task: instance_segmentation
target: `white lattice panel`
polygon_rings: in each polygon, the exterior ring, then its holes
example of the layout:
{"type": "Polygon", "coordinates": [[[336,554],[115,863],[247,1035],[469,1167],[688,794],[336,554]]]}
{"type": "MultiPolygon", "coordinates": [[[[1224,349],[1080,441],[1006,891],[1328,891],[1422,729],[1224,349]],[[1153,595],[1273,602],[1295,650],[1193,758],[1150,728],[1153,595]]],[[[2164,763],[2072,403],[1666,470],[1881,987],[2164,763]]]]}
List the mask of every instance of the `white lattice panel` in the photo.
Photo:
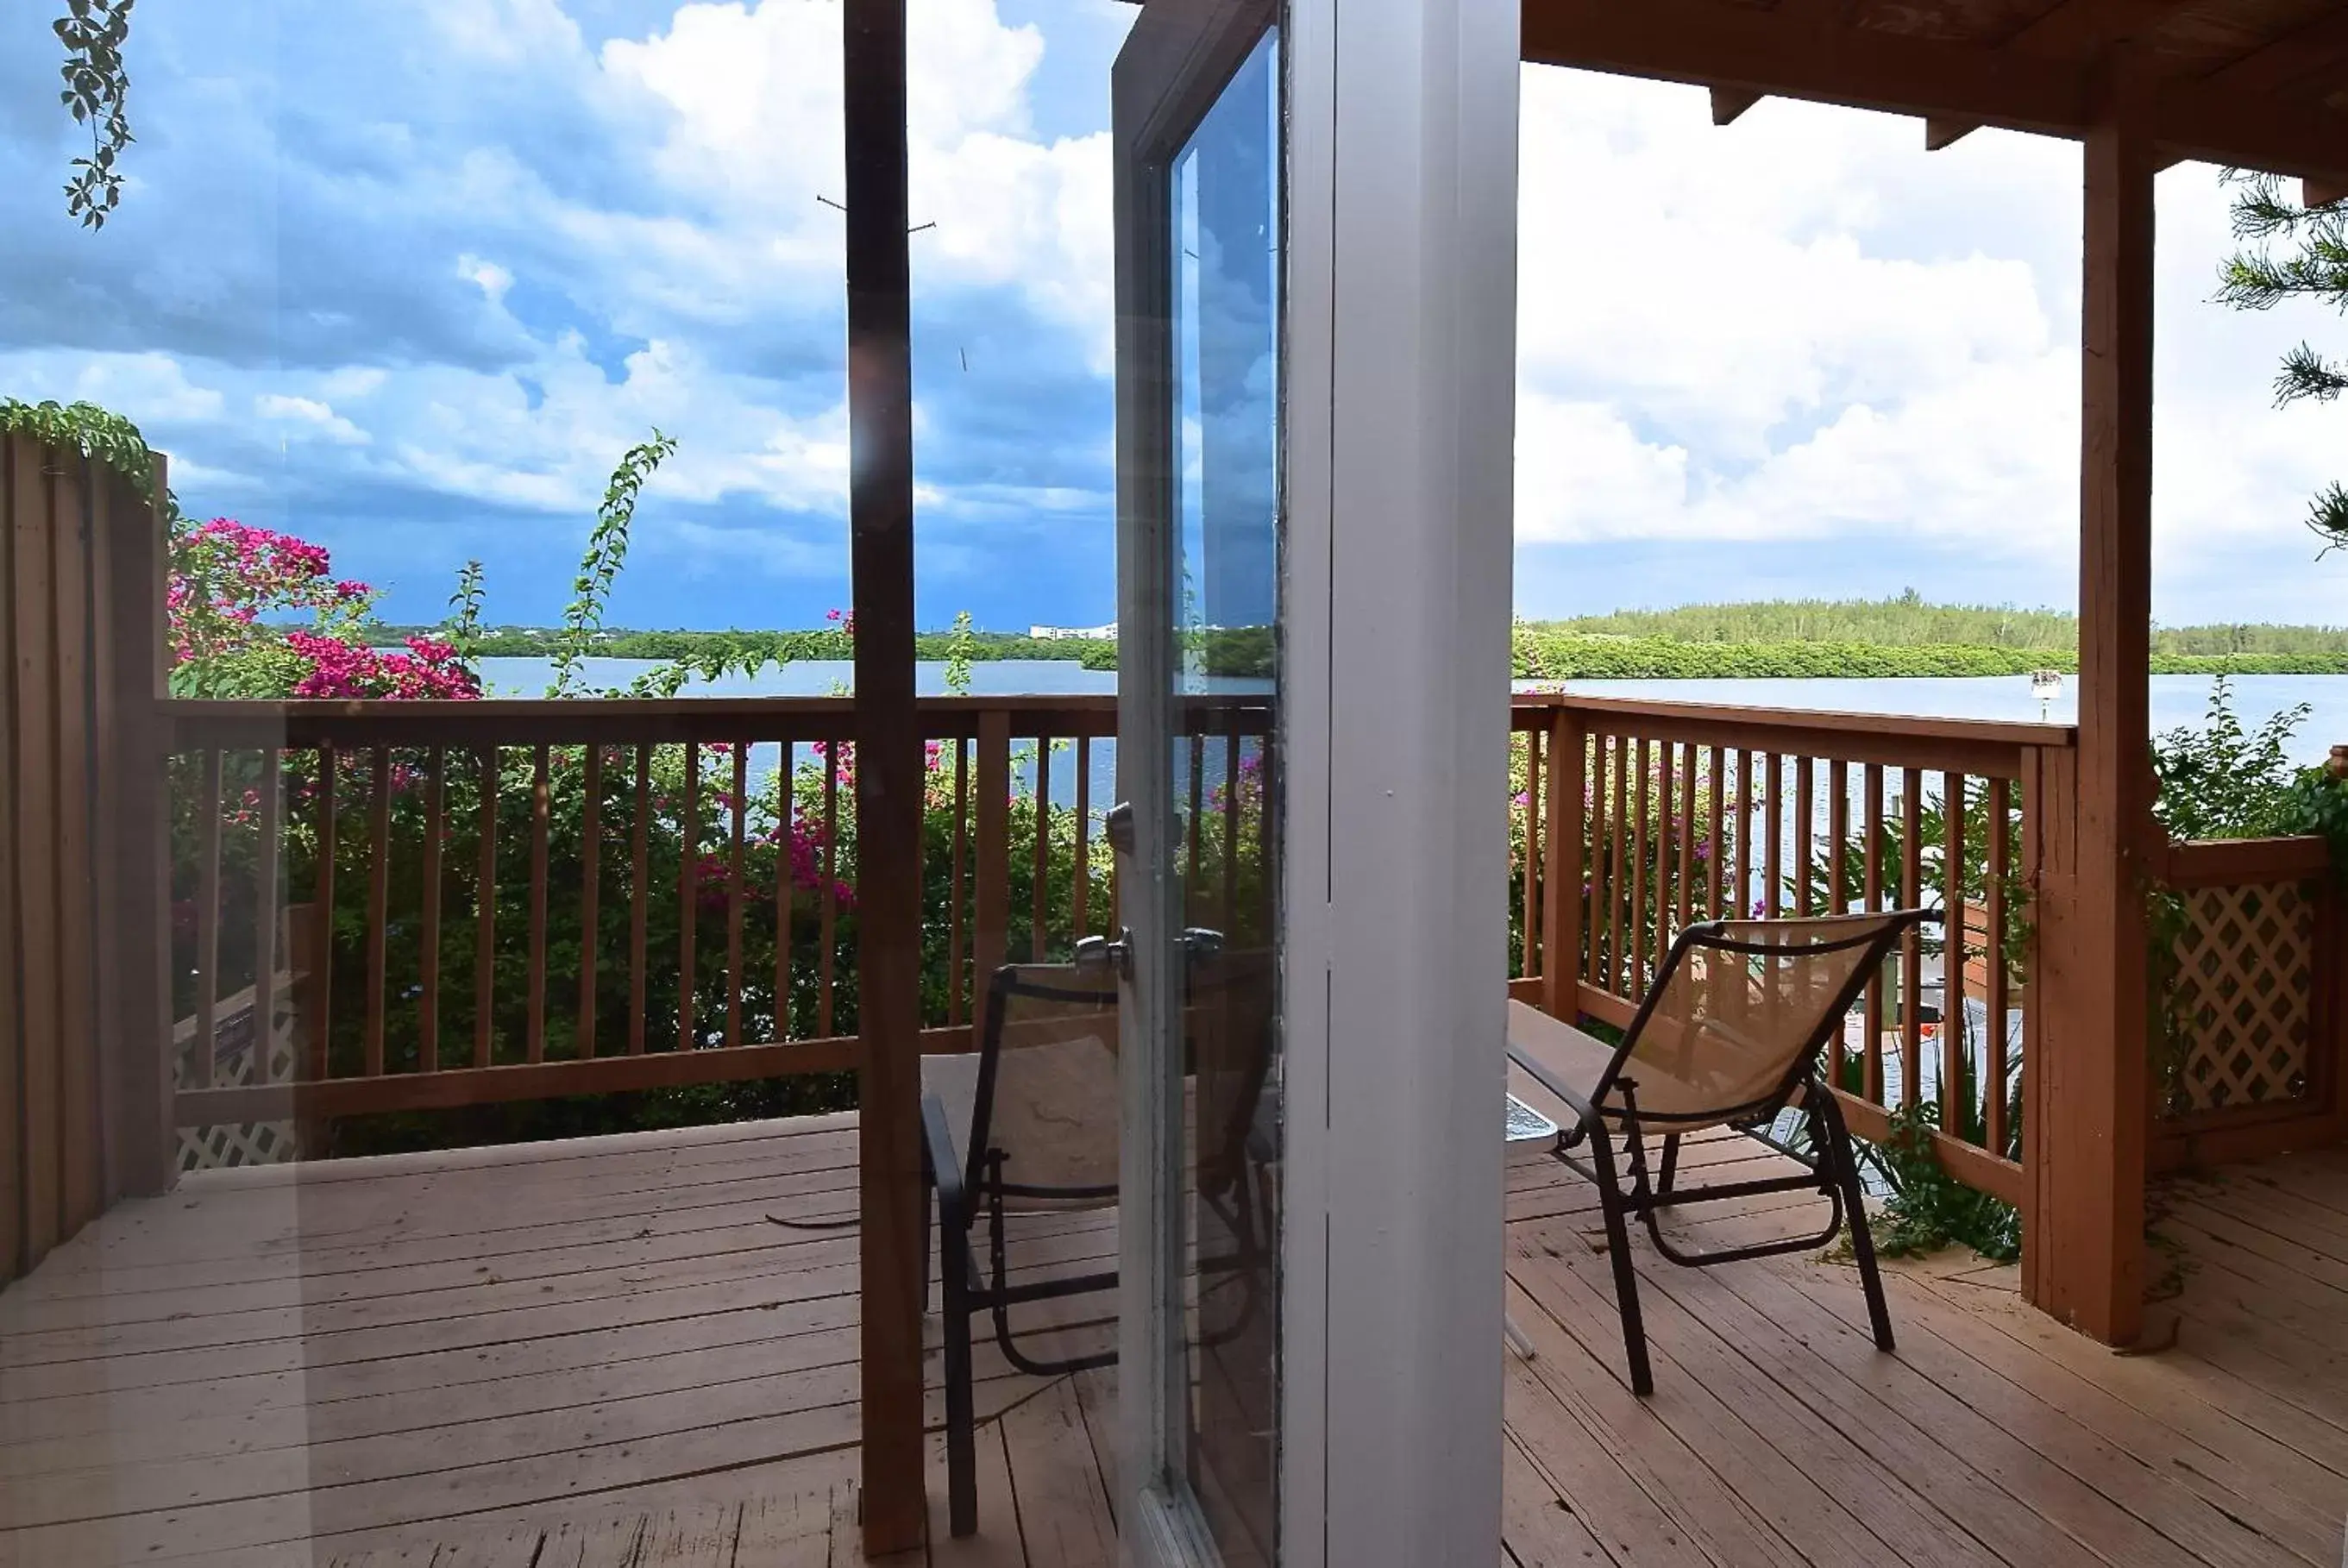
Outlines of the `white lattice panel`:
{"type": "Polygon", "coordinates": [[[2176,1013],[2185,1038],[2167,1108],[2169,1116],[2299,1099],[2308,1092],[2315,927],[2315,905],[2297,882],[2196,889],[2183,893],[2189,920],[2175,946],[2179,967],[2175,988],[2176,1013]]]}
{"type": "MultiPolygon", "coordinates": [[[[222,1004],[215,1028],[214,1084],[219,1087],[294,1083],[297,1068],[296,1013],[284,988],[281,987],[264,1064],[254,1050],[255,1002],[250,990],[222,1004]]],[[[179,1129],[179,1169],[185,1171],[294,1161],[298,1156],[294,1124],[289,1120],[184,1128],[179,1129]]],[[[192,1021],[184,1021],[175,1034],[178,1081],[183,1088],[192,1079],[195,1042],[192,1021]]]]}

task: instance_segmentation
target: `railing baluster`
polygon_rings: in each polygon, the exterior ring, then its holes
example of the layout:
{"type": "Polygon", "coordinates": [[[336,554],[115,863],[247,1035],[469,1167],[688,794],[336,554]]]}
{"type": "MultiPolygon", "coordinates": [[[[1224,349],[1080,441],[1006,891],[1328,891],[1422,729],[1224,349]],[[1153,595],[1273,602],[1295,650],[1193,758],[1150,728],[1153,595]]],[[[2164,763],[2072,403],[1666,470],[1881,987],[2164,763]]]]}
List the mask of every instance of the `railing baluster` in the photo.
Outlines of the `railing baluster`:
{"type": "Polygon", "coordinates": [[[777,925],[774,989],[775,1002],[774,1041],[782,1042],[793,1038],[792,985],[793,909],[795,898],[795,848],[798,839],[794,743],[788,739],[778,742],[777,885],[775,890],[777,925]]]}
{"type": "Polygon", "coordinates": [[[446,748],[436,744],[426,754],[426,809],[422,849],[418,1008],[418,1071],[438,1071],[440,974],[446,808],[446,748]]]}
{"type": "Polygon", "coordinates": [[[685,742],[681,818],[679,890],[679,973],[677,1027],[678,1049],[690,1051],[699,1044],[695,1012],[697,969],[696,935],[700,863],[699,783],[700,742],[685,742]]]}
{"type": "Polygon", "coordinates": [[[1548,776],[1543,816],[1542,895],[1544,923],[1540,966],[1546,1006],[1552,1015],[1570,1021],[1579,1015],[1579,988],[1584,971],[1585,932],[1583,887],[1589,861],[1581,820],[1588,779],[1588,748],[1585,732],[1576,720],[1560,711],[1551,716],[1547,739],[1548,776]]]}
{"type": "Polygon", "coordinates": [[[747,898],[745,873],[748,788],[749,742],[738,740],[733,743],[730,856],[728,893],[726,994],[727,1006],[726,1043],[731,1047],[743,1044],[744,980],[744,919],[747,898]]]}
{"type": "Polygon", "coordinates": [[[200,841],[196,914],[196,1047],[193,1066],[196,1087],[211,1087],[217,1080],[220,892],[223,799],[223,758],[219,748],[205,748],[201,760],[202,785],[199,807],[200,841]]]}
{"type": "Polygon", "coordinates": [[[526,1059],[533,1065],[545,1060],[545,1037],[551,797],[550,748],[542,743],[534,748],[531,794],[531,828],[526,966],[528,993],[526,999],[526,1059]]]}
{"type": "Polygon", "coordinates": [[[1187,924],[1200,923],[1200,877],[1203,832],[1203,776],[1205,769],[1205,736],[1194,727],[1202,721],[1194,714],[1186,716],[1185,723],[1193,727],[1189,738],[1189,761],[1188,819],[1185,851],[1186,867],[1183,892],[1184,920],[1187,924]]]}
{"type": "Polygon", "coordinates": [[[1813,830],[1815,810],[1814,789],[1814,759],[1806,754],[1787,758],[1795,775],[1793,914],[1799,919],[1814,913],[1813,891],[1815,880],[1813,830]]]}
{"type": "Polygon", "coordinates": [[[1725,840],[1726,774],[1725,748],[1717,744],[1709,748],[1707,775],[1707,849],[1705,871],[1705,908],[1707,920],[1721,919],[1726,846],[1725,840]]]}
{"type": "Polygon", "coordinates": [[[1241,741],[1238,718],[1234,714],[1226,741],[1221,870],[1222,873],[1222,925],[1227,932],[1236,934],[1237,917],[1240,820],[1240,781],[1241,741]]]}
{"type": "Polygon", "coordinates": [[[1849,913],[1850,904],[1844,882],[1849,863],[1849,765],[1846,759],[1831,759],[1828,769],[1828,818],[1827,829],[1830,850],[1825,870],[1826,886],[1822,913],[1832,915],[1849,913]]]}
{"type": "Polygon", "coordinates": [[[838,810],[841,743],[836,738],[827,742],[824,752],[823,804],[824,816],[819,913],[819,944],[818,959],[817,1037],[832,1037],[834,1018],[834,985],[836,966],[838,810]]]}
{"type": "Polygon", "coordinates": [[[643,1055],[646,1047],[648,989],[649,820],[652,806],[650,779],[653,748],[650,744],[636,745],[631,853],[630,908],[630,966],[629,1055],[643,1055]]]}
{"type": "Polygon", "coordinates": [[[1612,820],[1608,814],[1610,740],[1603,733],[1595,734],[1590,749],[1593,771],[1589,789],[1586,870],[1588,909],[1584,923],[1588,959],[1580,975],[1596,990],[1612,992],[1612,954],[1607,936],[1610,908],[1612,903],[1610,854],[1612,820]]]}
{"type": "Polygon", "coordinates": [[[1626,993],[1633,1001],[1644,995],[1647,988],[1648,887],[1652,844],[1650,818],[1652,789],[1649,741],[1643,736],[1633,740],[1632,789],[1635,798],[1629,955],[1631,963],[1631,986],[1626,993]]]}
{"type": "Polygon", "coordinates": [[[1030,923],[1030,961],[1041,964],[1048,956],[1048,893],[1051,871],[1049,768],[1052,741],[1048,736],[1038,735],[1035,749],[1035,789],[1032,796],[1035,821],[1031,877],[1030,923]]]}
{"type": "Polygon", "coordinates": [[[475,1030],[473,1066],[485,1068],[492,1064],[495,992],[495,951],[497,830],[499,755],[493,744],[479,750],[479,791],[476,907],[475,1030]]]}
{"type": "MultiPolygon", "coordinates": [[[[1870,913],[1880,912],[1883,901],[1882,863],[1884,768],[1879,764],[1867,764],[1862,776],[1863,894],[1864,909],[1870,913]]],[[[1885,1024],[1884,965],[1879,964],[1869,977],[1865,993],[1863,1097],[1870,1102],[1881,1104],[1883,1093],[1882,1037],[1885,1024]]]]}
{"type": "Polygon", "coordinates": [[[1626,948],[1624,939],[1625,913],[1636,908],[1626,902],[1626,892],[1629,886],[1629,850],[1628,778],[1631,755],[1629,736],[1619,733],[1612,738],[1612,875],[1609,892],[1609,956],[1612,977],[1609,988],[1622,997],[1635,998],[1635,952],[1638,943],[1634,913],[1632,918],[1630,946],[1626,948]]]}
{"type": "Polygon", "coordinates": [[[974,810],[972,1016],[983,1017],[986,993],[994,971],[1006,957],[1009,914],[1009,805],[1011,784],[1009,720],[1004,710],[992,710],[980,715],[976,748],[974,789],[977,797],[974,810]]]}
{"type": "Polygon", "coordinates": [[[1737,754],[1735,854],[1735,877],[1734,882],[1734,914],[1738,918],[1749,918],[1759,912],[1756,909],[1752,886],[1756,867],[1752,833],[1756,811],[1754,778],[1755,755],[1751,749],[1740,748],[1737,754]]]}
{"type": "Polygon", "coordinates": [[[1985,924],[1985,1012],[1987,1020],[1983,1082],[1985,1144],[1991,1154],[2007,1156],[2008,1125],[2005,1083],[2008,1071],[2007,1015],[2012,1004],[2004,941],[2006,920],[2006,880],[2010,872],[2010,780],[1995,776],[1987,781],[1986,868],[1984,892],[1985,924]]]}
{"type": "Polygon", "coordinates": [[[1943,975],[1941,1037],[1941,1125],[1951,1136],[1963,1137],[1963,1078],[1967,1061],[1964,1013],[1967,898],[1964,884],[1966,810],[1965,775],[1951,771],[1942,775],[1945,837],[1942,870],[1944,911],[1943,975]]]}
{"type": "Polygon", "coordinates": [[[333,925],[338,830],[335,789],[338,758],[330,742],[317,748],[316,853],[314,874],[311,966],[310,1075],[313,1081],[324,1081],[331,1072],[330,1030],[332,1019],[333,925]]]}
{"type": "Polygon", "coordinates": [[[1675,828],[1673,799],[1673,745],[1668,741],[1658,741],[1642,771],[1642,785],[1654,795],[1653,899],[1653,921],[1648,987],[1663,973],[1672,939],[1673,863],[1675,828]]]}
{"type": "Polygon", "coordinates": [[[1766,779],[1764,820],[1766,824],[1764,912],[1766,918],[1777,918],[1782,912],[1784,890],[1782,851],[1786,825],[1783,807],[1781,758],[1776,753],[1765,753],[1761,760],[1766,779]]]}
{"type": "Polygon", "coordinates": [[[1523,858],[1520,894],[1522,940],[1518,973],[1520,977],[1532,978],[1539,975],[1540,921],[1539,894],[1543,758],[1540,734],[1527,730],[1522,737],[1526,750],[1527,787],[1523,807],[1523,858]]]}
{"type": "Polygon", "coordinates": [[[1679,814],[1677,822],[1678,859],[1677,927],[1683,931],[1690,924],[1694,897],[1694,848],[1695,843],[1698,781],[1697,748],[1692,741],[1682,747],[1679,814]]]}
{"type": "Polygon", "coordinates": [[[971,983],[964,965],[967,892],[965,869],[969,831],[969,783],[970,741],[958,736],[954,742],[953,830],[949,929],[949,1024],[960,1026],[969,1018],[966,1003],[971,983]]]}
{"type": "Polygon", "coordinates": [[[581,947],[576,1056],[581,1059],[592,1059],[597,1054],[597,993],[599,964],[603,749],[600,742],[585,746],[582,768],[581,947]]]}
{"type": "Polygon", "coordinates": [[[369,810],[369,872],[366,944],[367,986],[363,1047],[365,1077],[380,1078],[386,1071],[386,1019],[389,866],[390,757],[388,748],[378,746],[372,750],[369,810]]]}
{"type": "MultiPolygon", "coordinates": [[[[1081,734],[1074,738],[1075,760],[1075,833],[1071,923],[1076,941],[1091,934],[1088,917],[1090,853],[1089,849],[1089,779],[1092,737],[1081,734]]],[[[957,902],[959,897],[959,861],[957,858],[957,902]]],[[[1234,730],[1234,757],[1238,746],[1234,730]]]]}
{"type": "MultiPolygon", "coordinates": [[[[1902,942],[1900,997],[1902,1078],[1900,1092],[1902,1105],[1912,1106],[1918,1102],[1921,1047],[1921,953],[1920,937],[1911,927],[1902,942]]],[[[1910,768],[1902,770],[1902,861],[1900,872],[1901,907],[1918,908],[1921,896],[1921,770],[1910,768]]]]}
{"type": "MultiPolygon", "coordinates": [[[[273,1048],[278,1005],[278,965],[287,955],[280,953],[279,872],[281,853],[282,757],[276,746],[263,748],[257,804],[258,819],[253,903],[255,925],[256,987],[254,1020],[257,1062],[269,1066],[273,1048]]],[[[266,1081],[271,1075],[263,1071],[254,1081],[266,1081]]]]}

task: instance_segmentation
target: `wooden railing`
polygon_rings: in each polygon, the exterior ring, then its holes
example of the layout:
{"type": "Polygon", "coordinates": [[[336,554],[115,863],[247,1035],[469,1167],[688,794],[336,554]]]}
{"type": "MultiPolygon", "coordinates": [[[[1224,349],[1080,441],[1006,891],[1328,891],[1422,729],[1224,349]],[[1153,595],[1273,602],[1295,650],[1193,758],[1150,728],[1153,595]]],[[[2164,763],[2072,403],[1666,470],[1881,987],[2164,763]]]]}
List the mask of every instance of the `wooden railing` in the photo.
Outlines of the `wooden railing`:
{"type": "Polygon", "coordinates": [[[2027,907],[2041,850],[2036,805],[2064,787],[2074,737],[2067,727],[1730,707],[1542,694],[1516,701],[1516,989],[1556,1013],[1625,1026],[1678,932],[1693,921],[1920,906],[1940,911],[1943,923],[1907,944],[1869,985],[1833,1075],[1855,1130],[1881,1140],[1898,1109],[1925,1122],[1952,1175],[2014,1203],[2023,1200],[2018,1119],[2034,1032],[2027,983],[2033,929],[2027,907]]]}
{"type": "MultiPolygon", "coordinates": [[[[181,1127],[202,1129],[839,1071],[854,1066],[856,933],[850,699],[691,698],[664,701],[169,703],[180,861],[174,872],[184,1043],[174,1106],[181,1127]],[[282,1081],[226,1081],[216,1057],[229,995],[242,1018],[292,1019],[303,1045],[282,1081]]],[[[932,1050],[966,1044],[981,977],[1004,960],[1066,954],[1080,936],[1116,930],[1117,888],[1098,821],[1109,802],[1116,707],[1113,697],[929,698],[921,705],[932,752],[926,819],[924,1009],[932,1050]]],[[[1263,813],[1265,706],[1217,698],[1188,713],[1185,872],[1195,921],[1244,923],[1268,886],[1263,813]]]]}

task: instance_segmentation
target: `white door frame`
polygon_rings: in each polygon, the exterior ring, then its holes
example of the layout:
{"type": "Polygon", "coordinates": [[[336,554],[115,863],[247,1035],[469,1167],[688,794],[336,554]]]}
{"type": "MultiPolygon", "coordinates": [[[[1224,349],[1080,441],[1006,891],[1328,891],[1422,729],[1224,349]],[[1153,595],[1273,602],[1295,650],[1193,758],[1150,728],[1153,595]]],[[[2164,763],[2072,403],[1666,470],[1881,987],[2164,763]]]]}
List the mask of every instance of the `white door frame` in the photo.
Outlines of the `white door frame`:
{"type": "Polygon", "coordinates": [[[1519,0],[1290,0],[1286,404],[1285,903],[1282,1568],[1379,1568],[1498,1560],[1500,1507],[1508,737],[1513,519],[1519,0]]]}
{"type": "Polygon", "coordinates": [[[1276,14],[1274,0],[1183,0],[1145,9],[1117,63],[1112,94],[1117,253],[1117,471],[1120,612],[1118,791],[1134,835],[1122,902],[1133,965],[1122,1026],[1119,1239],[1119,1507],[1121,1553],[1126,1568],[1214,1568],[1220,1558],[1188,1478],[1191,1389],[1186,1327],[1185,1153],[1177,1119],[1184,1098],[1178,985],[1170,985],[1161,964],[1180,924],[1179,890],[1172,885],[1171,704],[1168,531],[1179,526],[1170,506],[1175,470],[1171,170],[1175,160],[1276,14]]]}

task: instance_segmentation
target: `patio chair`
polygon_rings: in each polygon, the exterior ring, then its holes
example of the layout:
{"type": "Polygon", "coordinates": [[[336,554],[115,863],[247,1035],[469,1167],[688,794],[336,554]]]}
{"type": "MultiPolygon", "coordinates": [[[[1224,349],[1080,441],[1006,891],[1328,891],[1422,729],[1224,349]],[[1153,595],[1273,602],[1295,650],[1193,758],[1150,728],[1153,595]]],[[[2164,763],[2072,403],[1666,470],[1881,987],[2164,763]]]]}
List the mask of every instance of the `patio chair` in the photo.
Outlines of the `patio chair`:
{"type": "MultiPolygon", "coordinates": [[[[1114,1290],[1118,1279],[1113,1254],[1105,1267],[1064,1272],[1014,1268],[1009,1222],[1015,1218],[1116,1208],[1119,1171],[1118,982],[1112,965],[1097,961],[1068,965],[1010,965],[995,970],[988,985],[977,1051],[922,1057],[924,1177],[934,1197],[939,1229],[951,1529],[958,1536],[976,1530],[972,1320],[988,1314],[1001,1352],[1019,1370],[1046,1377],[1115,1364],[1116,1348],[1048,1355],[1033,1342],[1056,1329],[1015,1329],[1013,1306],[1114,1290]],[[977,1234],[983,1221],[987,1233],[983,1262],[977,1234]]],[[[1199,1241],[1202,1273],[1241,1272],[1239,1302],[1216,1324],[1202,1315],[1200,1332],[1211,1344],[1239,1331],[1255,1311],[1262,1238],[1271,1233],[1265,1185],[1253,1172],[1268,1157],[1255,1117],[1269,1059],[1269,992],[1272,966],[1256,954],[1223,955],[1207,933],[1196,933],[1188,985],[1186,1085],[1199,1133],[1198,1193],[1216,1225],[1199,1241]]],[[[923,1300],[927,1300],[930,1202],[923,1203],[923,1300]]]]}
{"type": "Polygon", "coordinates": [[[1509,1048],[1511,1061],[1571,1110],[1554,1157],[1594,1183],[1599,1191],[1633,1391],[1643,1397],[1653,1390],[1626,1220],[1642,1219],[1657,1251],[1672,1263],[1701,1267],[1823,1247],[1848,1223],[1876,1344],[1890,1352],[1894,1342],[1848,1130],[1818,1063],[1862,990],[1903,934],[1935,913],[1910,909],[1889,913],[1701,923],[1682,931],[1620,1045],[1612,1047],[1561,1021],[1512,1002],[1509,1048]],[[1821,1193],[1831,1204],[1826,1226],[1816,1233],[1696,1252],[1666,1239],[1659,1222],[1665,1209],[1807,1189],[1821,1193]],[[1675,1182],[1682,1138],[1720,1125],[1746,1133],[1806,1167],[1802,1173],[1684,1188],[1675,1182]],[[1781,1110],[1798,1109],[1809,1130],[1806,1150],[1779,1140],[1770,1130],[1781,1110]],[[1659,1167],[1650,1175],[1645,1140],[1659,1133],[1663,1140],[1659,1167]],[[1587,1162],[1573,1151],[1587,1141],[1587,1162]]]}

